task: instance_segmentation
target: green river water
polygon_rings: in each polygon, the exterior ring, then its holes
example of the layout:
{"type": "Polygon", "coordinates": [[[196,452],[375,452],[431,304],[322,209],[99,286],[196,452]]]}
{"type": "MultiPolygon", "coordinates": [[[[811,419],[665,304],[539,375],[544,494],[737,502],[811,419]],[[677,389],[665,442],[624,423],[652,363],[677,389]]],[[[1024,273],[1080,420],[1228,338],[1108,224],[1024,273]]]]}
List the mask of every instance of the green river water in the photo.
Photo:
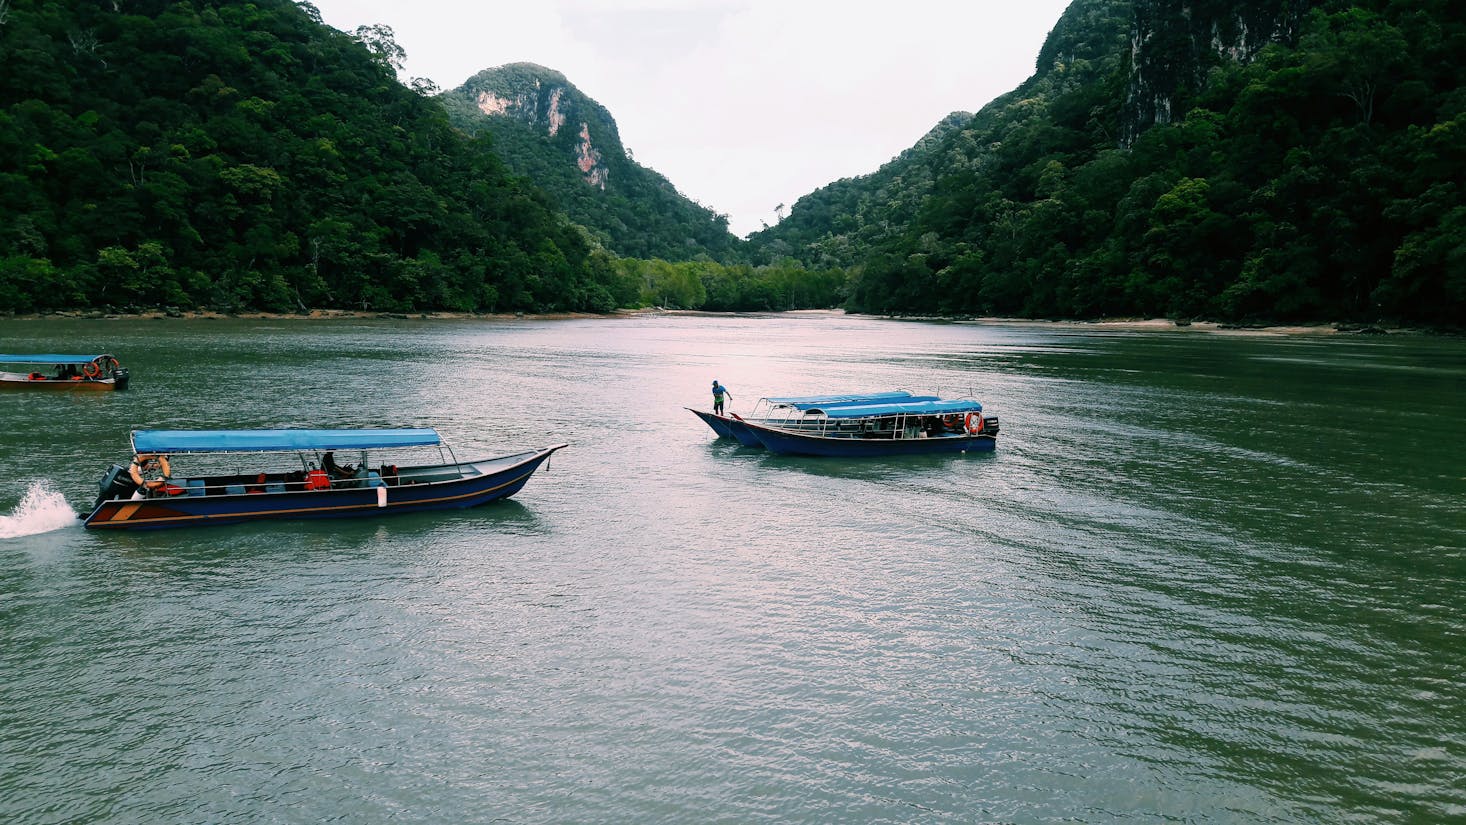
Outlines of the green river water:
{"type": "Polygon", "coordinates": [[[16,320],[0,321],[0,351],[112,351],[134,374],[126,393],[0,395],[0,823],[46,823],[1461,822],[1466,806],[1466,340],[1408,336],[1282,336],[1027,325],[913,323],[819,314],[765,317],[486,321],[16,320]],[[464,459],[570,442],[514,499],[467,511],[120,534],[81,529],[103,469],[126,458],[132,428],[436,426],[464,459]],[[759,396],[893,389],[976,396],[1003,421],[995,454],[862,460],[777,458],[721,440],[682,407],[709,407],[715,377],[745,414],[759,396]]]}

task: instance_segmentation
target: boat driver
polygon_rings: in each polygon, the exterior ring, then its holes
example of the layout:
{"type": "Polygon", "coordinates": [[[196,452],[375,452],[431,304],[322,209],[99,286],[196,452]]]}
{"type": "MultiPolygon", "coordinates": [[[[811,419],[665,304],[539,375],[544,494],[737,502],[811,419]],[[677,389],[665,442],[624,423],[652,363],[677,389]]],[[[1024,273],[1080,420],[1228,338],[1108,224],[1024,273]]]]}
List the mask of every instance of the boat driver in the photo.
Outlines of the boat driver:
{"type": "Polygon", "coordinates": [[[137,488],[132,497],[135,500],[156,494],[164,489],[171,475],[171,470],[166,455],[140,453],[136,455],[129,469],[129,473],[137,488]]]}
{"type": "Polygon", "coordinates": [[[356,473],[358,468],[348,465],[338,465],[335,461],[333,451],[327,451],[322,456],[322,467],[332,479],[341,479],[352,478],[356,473]]]}

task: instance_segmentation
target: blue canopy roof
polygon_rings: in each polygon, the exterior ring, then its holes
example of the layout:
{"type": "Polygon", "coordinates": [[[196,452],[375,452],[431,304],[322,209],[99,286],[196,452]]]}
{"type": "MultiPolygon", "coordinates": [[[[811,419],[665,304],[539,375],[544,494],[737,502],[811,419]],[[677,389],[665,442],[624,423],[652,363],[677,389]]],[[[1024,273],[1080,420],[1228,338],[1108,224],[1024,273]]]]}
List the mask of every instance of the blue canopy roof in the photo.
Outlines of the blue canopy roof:
{"type": "Polygon", "coordinates": [[[927,400],[917,401],[835,406],[825,410],[827,417],[845,419],[904,414],[909,415],[947,415],[982,411],[982,404],[972,400],[927,400]]]}
{"type": "Polygon", "coordinates": [[[434,428],[405,428],[401,429],[336,429],[186,430],[139,430],[132,433],[133,450],[138,453],[158,453],[259,452],[331,450],[436,446],[442,441],[434,428]]]}
{"type": "Polygon", "coordinates": [[[83,364],[102,357],[109,357],[104,354],[88,355],[54,354],[0,354],[0,363],[55,364],[83,364]]]}
{"type": "Polygon", "coordinates": [[[876,398],[866,398],[839,400],[827,402],[803,402],[785,405],[803,411],[820,411],[849,406],[864,406],[873,404],[927,402],[940,400],[939,396],[926,395],[920,396],[909,395],[890,399],[876,398]]]}
{"type": "Polygon", "coordinates": [[[771,398],[764,399],[773,404],[779,404],[798,407],[846,402],[877,401],[912,398],[912,394],[907,391],[890,391],[871,393],[850,393],[820,396],[771,398]]]}

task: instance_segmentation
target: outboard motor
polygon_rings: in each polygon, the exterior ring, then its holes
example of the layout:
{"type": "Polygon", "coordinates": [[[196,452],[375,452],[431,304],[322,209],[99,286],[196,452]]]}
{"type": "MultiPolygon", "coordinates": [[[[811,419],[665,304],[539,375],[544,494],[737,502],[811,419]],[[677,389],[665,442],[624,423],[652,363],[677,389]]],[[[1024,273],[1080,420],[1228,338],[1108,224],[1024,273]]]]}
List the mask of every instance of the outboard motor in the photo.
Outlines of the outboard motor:
{"type": "Polygon", "coordinates": [[[126,390],[129,379],[129,370],[124,367],[119,367],[113,371],[112,377],[115,379],[115,390],[126,390]]]}
{"type": "Polygon", "coordinates": [[[104,475],[99,482],[99,496],[96,504],[99,505],[107,500],[129,498],[137,488],[126,468],[120,465],[114,464],[104,475]]]}

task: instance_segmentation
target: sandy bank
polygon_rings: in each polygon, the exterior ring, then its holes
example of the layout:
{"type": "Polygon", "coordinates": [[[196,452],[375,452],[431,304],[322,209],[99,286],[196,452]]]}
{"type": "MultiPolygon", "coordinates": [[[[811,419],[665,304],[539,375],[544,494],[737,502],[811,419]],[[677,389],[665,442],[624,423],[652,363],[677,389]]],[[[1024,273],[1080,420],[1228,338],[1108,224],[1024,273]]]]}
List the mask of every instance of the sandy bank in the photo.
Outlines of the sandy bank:
{"type": "Polygon", "coordinates": [[[521,320],[618,319],[665,316],[714,318],[847,317],[916,322],[1029,327],[1083,330],[1178,331],[1231,335],[1304,336],[1327,336],[1345,334],[1431,334],[1451,331],[1350,324],[1239,325],[1207,321],[1179,322],[1163,318],[1119,318],[1088,321],[1074,320],[1043,320],[1003,317],[898,316],[850,313],[839,310],[805,310],[726,313],[695,310],[645,308],[617,311],[607,314],[581,313],[505,313],[423,312],[406,313],[321,309],[292,313],[246,312],[232,314],[209,311],[153,310],[136,313],[105,313],[94,311],[76,311],[9,316],[12,321],[41,321],[59,319],[116,320],[154,319],[158,320],[183,319],[302,321],[359,320],[474,320],[496,322],[521,320]]]}
{"type": "Polygon", "coordinates": [[[494,314],[451,312],[420,312],[404,313],[324,309],[317,309],[306,312],[284,313],[260,312],[225,313],[210,311],[153,310],[136,313],[104,313],[96,311],[67,311],[44,314],[14,315],[11,320],[38,321],[61,319],[106,320],[168,320],[172,319],[241,320],[358,320],[392,319],[397,320],[482,320],[495,321],[518,320],[556,320],[590,318],[611,318],[639,316],[646,311],[627,310],[605,315],[590,313],[498,313],[494,314]]]}

